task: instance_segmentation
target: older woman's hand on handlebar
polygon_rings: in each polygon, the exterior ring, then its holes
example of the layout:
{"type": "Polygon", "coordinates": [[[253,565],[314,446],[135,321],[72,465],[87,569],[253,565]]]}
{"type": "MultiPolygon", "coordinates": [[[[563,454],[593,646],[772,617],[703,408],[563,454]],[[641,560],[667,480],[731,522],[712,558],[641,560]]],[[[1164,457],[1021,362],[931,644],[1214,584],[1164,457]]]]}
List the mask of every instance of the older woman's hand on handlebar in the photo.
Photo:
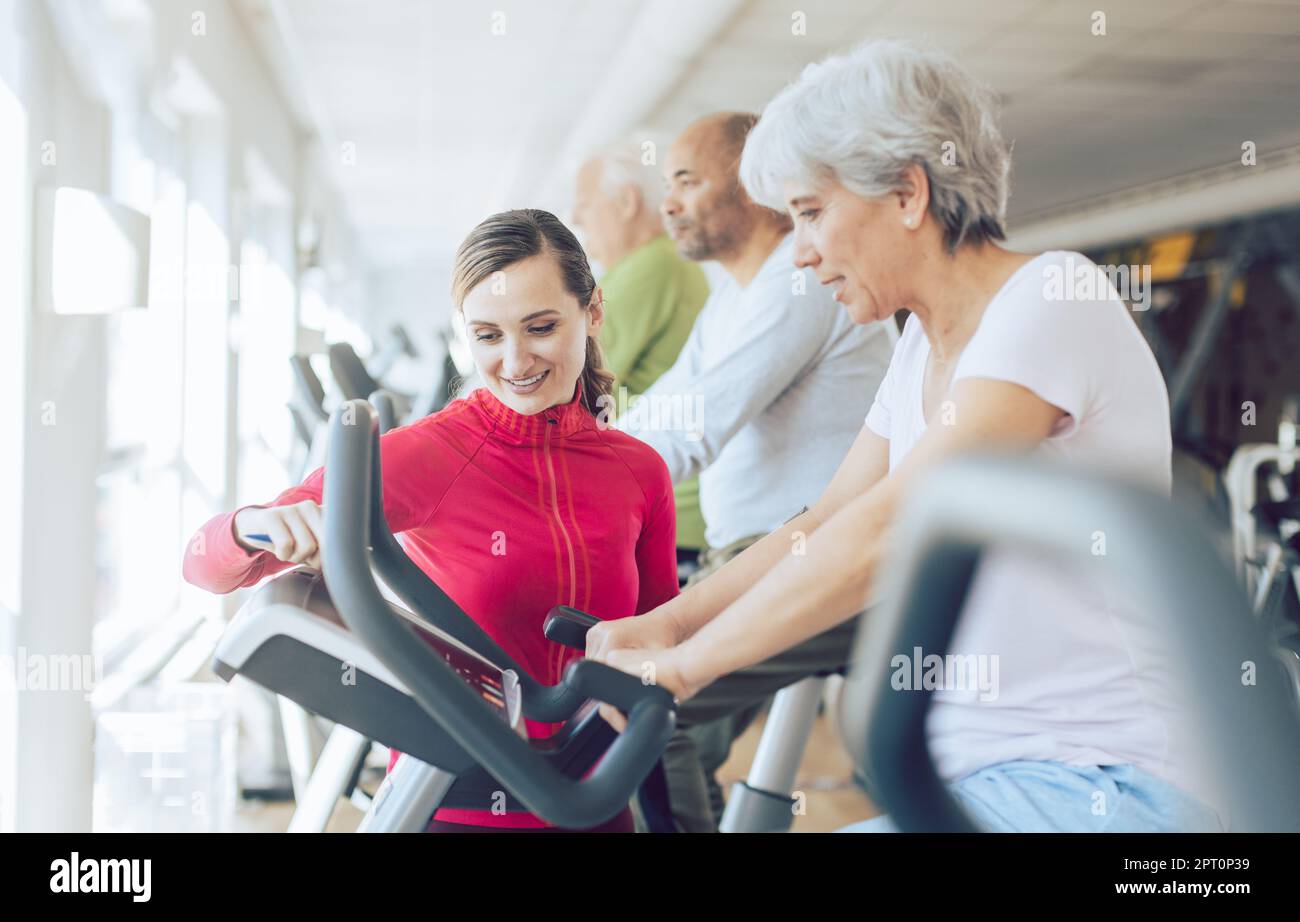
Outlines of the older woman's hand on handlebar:
{"type": "Polygon", "coordinates": [[[265,507],[250,507],[242,509],[236,514],[233,525],[234,536],[241,546],[249,550],[271,552],[278,560],[320,568],[320,552],[324,531],[321,506],[309,499],[292,505],[265,507]]]}
{"type": "MultiPolygon", "coordinates": [[[[638,677],[646,685],[658,685],[672,694],[678,703],[694,695],[697,690],[688,686],[677,664],[677,647],[657,649],[638,647],[628,647],[608,650],[600,660],[609,666],[638,677]]],[[[601,704],[600,715],[618,731],[622,732],[626,725],[626,717],[612,705],[601,704]]]]}
{"type": "Polygon", "coordinates": [[[680,640],[674,621],[663,614],[660,608],[642,615],[600,622],[589,629],[586,636],[586,658],[603,662],[607,652],[621,648],[640,648],[661,649],[675,646],[680,640]]]}

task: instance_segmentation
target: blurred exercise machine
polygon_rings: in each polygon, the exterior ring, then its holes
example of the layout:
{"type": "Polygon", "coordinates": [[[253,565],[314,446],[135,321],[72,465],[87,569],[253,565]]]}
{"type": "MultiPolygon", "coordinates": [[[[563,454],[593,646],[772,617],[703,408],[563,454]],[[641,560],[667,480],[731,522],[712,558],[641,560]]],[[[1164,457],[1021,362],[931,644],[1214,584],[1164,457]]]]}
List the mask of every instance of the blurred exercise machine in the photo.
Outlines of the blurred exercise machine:
{"type": "Polygon", "coordinates": [[[390,345],[369,366],[363,362],[349,343],[341,342],[328,345],[329,367],[339,392],[344,400],[367,399],[378,390],[386,390],[391,394],[397,419],[407,422],[422,418],[444,406],[450,398],[452,386],[460,375],[451,352],[451,331],[445,328],[438,331],[442,352],[437,370],[428,383],[417,395],[404,394],[383,383],[385,375],[399,356],[419,357],[402,327],[395,327],[390,345]]]}
{"type": "MultiPolygon", "coordinates": [[[[437,335],[442,348],[442,355],[435,373],[423,391],[414,397],[381,385],[382,375],[373,376],[349,343],[336,343],[327,347],[330,373],[337,390],[337,400],[370,399],[378,392],[386,393],[382,406],[378,406],[384,431],[424,417],[439,410],[449,401],[454,387],[462,375],[451,352],[451,331],[443,328],[437,335]]],[[[331,400],[324,385],[312,365],[311,356],[299,353],[290,357],[294,388],[289,408],[302,452],[301,459],[295,466],[294,475],[298,480],[323,464],[331,400]]],[[[398,326],[386,354],[394,353],[393,357],[371,364],[371,368],[388,370],[398,356],[418,357],[404,330],[398,326]]]]}
{"type": "Polygon", "coordinates": [[[290,359],[294,385],[293,395],[288,405],[302,452],[301,460],[295,467],[293,478],[299,482],[310,471],[319,467],[324,461],[325,435],[329,417],[324,386],[312,366],[309,356],[295,353],[290,359]]]}
{"type": "Polygon", "coordinates": [[[932,692],[924,689],[901,693],[891,687],[893,653],[948,650],[981,556],[988,549],[1014,547],[1066,560],[1088,554],[1078,536],[1091,534],[1100,520],[1108,523],[1108,571],[1133,590],[1138,601],[1165,625],[1175,661],[1186,665],[1184,689],[1200,723],[1206,765],[1212,767],[1229,831],[1300,831],[1300,725],[1291,695],[1277,671],[1259,668],[1255,684],[1242,681],[1243,664],[1267,662],[1270,644],[1221,558],[1204,537],[1205,526],[1159,496],[1019,460],[965,459],[936,470],[926,489],[911,498],[899,521],[894,590],[858,633],[853,667],[841,698],[841,724],[851,754],[873,780],[876,801],[902,831],[975,831],[940,778],[926,744],[925,720],[932,692]],[[1017,495],[1018,504],[991,503],[989,497],[1017,495]]]}
{"type": "Polygon", "coordinates": [[[1300,398],[1287,399],[1279,422],[1277,443],[1244,444],[1233,455],[1224,478],[1230,505],[1234,563],[1239,580],[1252,601],[1252,609],[1271,641],[1274,658],[1280,663],[1296,701],[1300,702],[1300,565],[1300,450],[1297,446],[1297,426],[1300,415],[1300,398]]]}
{"type": "Polygon", "coordinates": [[[1300,237],[1300,210],[1257,216],[1217,226],[1173,234],[1088,254],[1100,265],[1150,269],[1149,304],[1131,314],[1156,357],[1168,384],[1174,446],[1213,470],[1223,470],[1236,446],[1254,439],[1250,430],[1256,415],[1300,389],[1294,355],[1300,344],[1300,260],[1293,242],[1300,237]],[[1244,414],[1247,404],[1258,413],[1244,414]]]}

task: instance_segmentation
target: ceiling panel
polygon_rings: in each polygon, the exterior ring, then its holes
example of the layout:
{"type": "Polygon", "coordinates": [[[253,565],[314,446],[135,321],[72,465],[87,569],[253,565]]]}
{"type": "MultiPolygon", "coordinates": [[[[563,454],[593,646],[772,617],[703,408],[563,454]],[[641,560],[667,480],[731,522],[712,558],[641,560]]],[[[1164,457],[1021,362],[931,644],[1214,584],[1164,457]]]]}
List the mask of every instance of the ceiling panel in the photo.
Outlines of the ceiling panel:
{"type": "Polygon", "coordinates": [[[1221,34],[1239,33],[1270,36],[1283,35],[1300,35],[1296,4],[1243,2],[1236,0],[1223,0],[1200,7],[1179,24],[1183,29],[1221,34]]]}
{"type": "MultiPolygon", "coordinates": [[[[1288,37],[1300,27],[1300,3],[1237,3],[1226,0],[1150,0],[1107,7],[1106,35],[1092,35],[1092,14],[1100,5],[1094,0],[1016,0],[997,4],[913,0],[876,6],[837,46],[842,50],[878,34],[927,37],[949,51],[1002,96],[1004,131],[1015,143],[1014,185],[1009,212],[1016,218],[1237,159],[1242,141],[1255,140],[1261,152],[1300,143],[1300,43],[1288,37]]],[[[777,91],[784,83],[728,60],[735,52],[714,51],[683,84],[692,101],[707,97],[716,109],[777,91]]],[[[655,121],[677,126],[688,115],[686,106],[666,102],[655,121]]],[[[793,61],[781,56],[779,66],[791,72],[793,61]]],[[[741,34],[749,28],[742,20],[732,31],[741,34]]]]}
{"type": "MultiPolygon", "coordinates": [[[[621,113],[627,122],[669,139],[689,121],[719,109],[759,109],[810,62],[876,35],[926,38],[952,51],[1004,99],[1004,129],[1016,144],[1012,215],[1034,213],[1231,159],[1243,139],[1254,140],[1263,151],[1300,142],[1300,3],[1223,0],[1144,0],[1108,5],[1089,0],[749,0],[697,56],[664,65],[681,69],[647,110],[621,113]],[[1100,5],[1107,13],[1107,35],[1092,35],[1092,14],[1100,5]],[[792,13],[804,13],[805,35],[792,32],[792,13]]],[[[670,50],[696,35],[699,6],[680,0],[648,0],[653,4],[680,4],[677,31],[638,35],[633,27],[647,4],[633,0],[537,0],[507,8],[505,35],[491,34],[499,0],[467,0],[439,5],[411,0],[283,0],[324,137],[356,144],[357,164],[335,170],[346,205],[369,257],[377,264],[446,257],[470,226],[496,207],[553,204],[536,199],[565,149],[581,145],[586,107],[639,43],[652,42],[670,50]]]]}
{"type": "Polygon", "coordinates": [[[1223,0],[1141,0],[1117,4],[1102,4],[1094,0],[1048,0],[1037,7],[1032,17],[1032,23],[1052,27],[1080,30],[1091,36],[1095,12],[1105,12],[1106,36],[1119,36],[1134,30],[1153,30],[1166,27],[1181,20],[1188,12],[1223,0]]]}
{"type": "Polygon", "coordinates": [[[426,258],[451,251],[471,226],[498,206],[512,184],[547,166],[545,153],[562,143],[571,117],[618,46],[618,32],[636,12],[634,0],[547,0],[510,6],[477,1],[435,5],[418,0],[368,0],[363,11],[350,0],[287,0],[286,7],[309,87],[332,144],[354,144],[355,164],[340,163],[333,172],[366,254],[375,263],[426,258]]]}

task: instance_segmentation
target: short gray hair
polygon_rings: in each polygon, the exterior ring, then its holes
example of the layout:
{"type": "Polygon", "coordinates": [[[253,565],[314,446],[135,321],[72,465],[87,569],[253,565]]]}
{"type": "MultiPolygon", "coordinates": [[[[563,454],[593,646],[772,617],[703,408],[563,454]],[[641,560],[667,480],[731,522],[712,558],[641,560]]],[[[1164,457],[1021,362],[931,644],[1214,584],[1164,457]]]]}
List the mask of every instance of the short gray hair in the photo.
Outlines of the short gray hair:
{"type": "Polygon", "coordinates": [[[627,185],[633,185],[641,194],[645,208],[656,213],[664,196],[663,181],[657,165],[657,145],[654,140],[648,139],[630,139],[608,145],[591,157],[601,166],[601,186],[606,195],[614,197],[627,185]],[[648,165],[644,161],[647,143],[655,154],[655,158],[648,165]]]}
{"type": "Polygon", "coordinates": [[[939,222],[949,252],[962,244],[1004,239],[1011,153],[997,126],[994,96],[945,53],[898,40],[873,40],[809,66],[766,107],[745,148],[740,167],[741,180],[752,200],[783,210],[782,184],[790,180],[815,184],[831,178],[866,199],[897,191],[904,168],[914,163],[925,169],[930,185],[929,213],[939,222]]]}

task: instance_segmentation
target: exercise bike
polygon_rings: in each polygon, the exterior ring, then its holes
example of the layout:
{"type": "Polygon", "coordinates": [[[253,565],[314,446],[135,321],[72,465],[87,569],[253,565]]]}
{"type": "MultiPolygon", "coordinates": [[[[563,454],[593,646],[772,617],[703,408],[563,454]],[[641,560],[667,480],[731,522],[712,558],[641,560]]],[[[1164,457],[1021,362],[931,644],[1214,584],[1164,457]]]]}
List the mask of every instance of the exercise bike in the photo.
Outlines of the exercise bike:
{"type": "MultiPolygon", "coordinates": [[[[675,724],[671,695],[628,675],[584,659],[571,664],[559,686],[538,684],[408,559],[383,519],[378,417],[368,402],[354,399],[332,417],[325,483],[323,574],[297,568],[259,588],[225,632],[214,657],[214,670],[226,681],[243,676],[357,733],[403,753],[376,793],[359,831],[421,831],[439,806],[529,811],[558,826],[579,829],[599,825],[621,812],[666,745],[675,724]],[[597,702],[611,703],[628,714],[628,728],[619,736],[598,716],[597,702]],[[528,740],[522,719],[563,723],[555,736],[528,740]]],[[[573,618],[559,610],[548,619],[548,633],[586,640],[573,618]]]]}
{"type": "Polygon", "coordinates": [[[873,779],[873,799],[902,831],[967,832],[977,831],[939,776],[927,744],[926,719],[933,691],[926,687],[902,693],[891,685],[893,654],[920,648],[938,654],[948,652],[981,557],[989,549],[1010,547],[1096,568],[1097,562],[1078,539],[1106,521],[1111,550],[1105,567],[1163,627],[1175,661],[1185,666],[1176,677],[1197,719],[1197,753],[1219,794],[1219,811],[1231,832],[1300,831],[1300,740],[1295,703],[1281,675],[1261,668],[1254,682],[1242,681],[1242,664],[1266,662],[1271,642],[1252,615],[1219,554],[1202,535],[1203,525],[1160,496],[1022,459],[964,459],[936,468],[924,491],[918,491],[903,509],[896,532],[896,561],[882,604],[857,633],[851,670],[841,700],[841,728],[851,756],[873,779]],[[989,497],[1016,497],[1016,503],[990,502],[989,497]]]}
{"type": "Polygon", "coordinates": [[[1276,444],[1243,444],[1233,455],[1225,475],[1225,487],[1229,497],[1233,536],[1233,558],[1239,579],[1251,601],[1252,610],[1272,640],[1274,658],[1288,679],[1295,700],[1300,704],[1300,626],[1294,618],[1300,609],[1300,487],[1300,450],[1297,446],[1297,429],[1300,422],[1300,400],[1293,396],[1283,404],[1276,444]],[[1266,498],[1261,499],[1258,490],[1262,479],[1266,498]]]}

